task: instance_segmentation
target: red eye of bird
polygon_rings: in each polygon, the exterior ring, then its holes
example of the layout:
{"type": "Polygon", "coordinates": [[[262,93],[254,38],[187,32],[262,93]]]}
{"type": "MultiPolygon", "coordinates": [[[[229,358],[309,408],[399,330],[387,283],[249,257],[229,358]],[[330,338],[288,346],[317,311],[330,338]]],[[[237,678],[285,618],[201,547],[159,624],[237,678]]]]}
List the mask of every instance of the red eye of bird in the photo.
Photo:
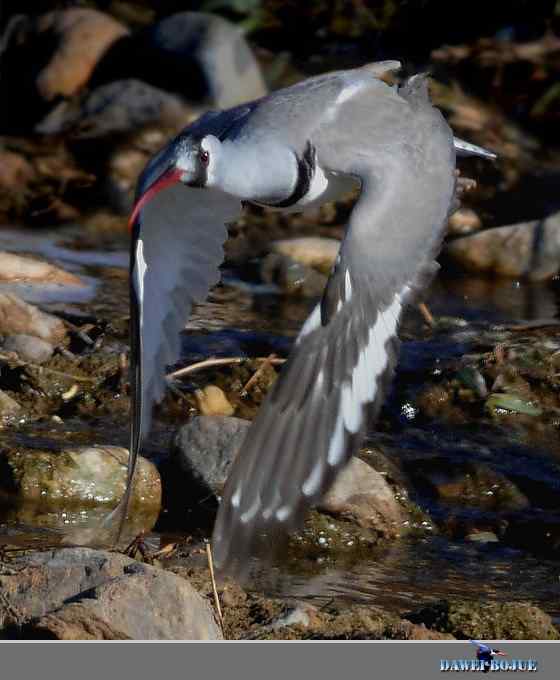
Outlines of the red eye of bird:
{"type": "Polygon", "coordinates": [[[201,161],[203,165],[208,165],[209,161],[209,154],[207,151],[201,150],[199,156],[201,161]]]}

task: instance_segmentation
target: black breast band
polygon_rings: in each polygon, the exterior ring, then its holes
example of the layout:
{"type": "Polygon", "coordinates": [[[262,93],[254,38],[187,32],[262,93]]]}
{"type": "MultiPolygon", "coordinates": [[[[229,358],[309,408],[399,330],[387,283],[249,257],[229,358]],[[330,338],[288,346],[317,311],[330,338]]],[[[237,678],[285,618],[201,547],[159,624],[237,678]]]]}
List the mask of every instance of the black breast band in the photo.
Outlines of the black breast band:
{"type": "Polygon", "coordinates": [[[308,142],[301,159],[294,153],[296,159],[298,176],[294,189],[289,197],[280,202],[263,204],[270,207],[279,208],[285,208],[293,206],[301,200],[309,191],[310,187],[316,168],[316,152],[315,147],[308,142]]]}

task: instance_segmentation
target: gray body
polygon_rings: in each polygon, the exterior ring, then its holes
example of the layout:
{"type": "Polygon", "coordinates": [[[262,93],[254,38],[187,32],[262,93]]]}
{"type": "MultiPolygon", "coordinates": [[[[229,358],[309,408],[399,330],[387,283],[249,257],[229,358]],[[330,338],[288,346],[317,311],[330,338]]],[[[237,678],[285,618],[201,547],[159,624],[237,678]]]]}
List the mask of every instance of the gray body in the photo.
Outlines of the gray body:
{"type": "Polygon", "coordinates": [[[318,76],[241,107],[203,116],[152,160],[139,182],[140,197],[171,162],[192,171],[191,149],[198,144],[210,152],[210,162],[200,181],[204,188],[175,185],[157,194],[142,210],[132,247],[133,419],[129,472],[133,474],[135,457],[149,429],[152,404],[163,396],[165,366],[177,360],[179,337],[193,303],[204,299],[210,287],[218,281],[226,223],[237,217],[243,200],[290,210],[334,198],[351,183],[359,182],[361,191],[323,297],[300,332],[291,355],[253,422],[226,484],[213,535],[214,559],[219,570],[246,575],[250,557],[268,548],[279,530],[284,534],[300,525],[307,509],[318,501],[361,443],[367,419],[378,411],[393,372],[398,352],[397,328],[404,306],[435,271],[434,258],[440,247],[455,188],[455,145],[450,127],[429,101],[425,79],[418,75],[399,88],[389,86],[376,76],[399,65],[396,61],[318,76]]]}

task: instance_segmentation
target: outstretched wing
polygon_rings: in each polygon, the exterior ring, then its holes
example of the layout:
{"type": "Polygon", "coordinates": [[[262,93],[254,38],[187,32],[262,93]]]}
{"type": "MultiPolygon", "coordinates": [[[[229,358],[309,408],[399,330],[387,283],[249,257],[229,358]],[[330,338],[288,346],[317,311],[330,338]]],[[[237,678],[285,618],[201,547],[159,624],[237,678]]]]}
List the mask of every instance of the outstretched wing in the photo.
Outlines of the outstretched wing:
{"type": "MultiPolygon", "coordinates": [[[[131,320],[131,444],[128,465],[128,477],[125,495],[106,523],[118,518],[121,528],[125,517],[138,453],[150,429],[153,405],[163,397],[166,385],[165,367],[178,359],[180,345],[179,333],[189,317],[193,303],[204,301],[210,288],[219,281],[219,267],[223,260],[223,245],[227,237],[226,224],[239,216],[241,205],[238,199],[217,190],[203,190],[175,184],[157,194],[145,205],[135,226],[131,246],[131,275],[130,284],[131,320]]],[[[148,167],[138,188],[141,196],[144,183],[148,186],[155,171],[152,165],[160,160],[157,156],[148,167]]]]}
{"type": "Polygon", "coordinates": [[[247,573],[250,557],[275,541],[270,539],[278,530],[289,531],[299,526],[307,509],[320,499],[361,442],[368,413],[375,414],[383,400],[396,360],[398,347],[397,330],[401,312],[413,289],[423,284],[436,267],[433,261],[443,237],[444,225],[454,190],[455,156],[452,133],[438,111],[429,104],[425,81],[417,77],[398,92],[377,80],[368,89],[350,93],[336,109],[326,111],[310,139],[322,169],[358,177],[362,185],[361,195],[353,211],[341,249],[322,300],[302,329],[292,353],[257,416],[234,463],[224,491],[213,535],[214,560],[219,570],[243,577],[247,573]]]}
{"type": "Polygon", "coordinates": [[[180,345],[179,334],[190,314],[193,303],[202,302],[206,297],[210,288],[219,281],[219,267],[223,260],[223,245],[227,237],[226,224],[238,218],[241,208],[239,200],[217,190],[202,190],[177,184],[156,195],[143,209],[131,248],[131,350],[133,374],[132,401],[133,414],[132,433],[133,448],[140,446],[142,439],[149,433],[152,404],[162,399],[166,385],[164,368],[178,359],[180,345]]]}

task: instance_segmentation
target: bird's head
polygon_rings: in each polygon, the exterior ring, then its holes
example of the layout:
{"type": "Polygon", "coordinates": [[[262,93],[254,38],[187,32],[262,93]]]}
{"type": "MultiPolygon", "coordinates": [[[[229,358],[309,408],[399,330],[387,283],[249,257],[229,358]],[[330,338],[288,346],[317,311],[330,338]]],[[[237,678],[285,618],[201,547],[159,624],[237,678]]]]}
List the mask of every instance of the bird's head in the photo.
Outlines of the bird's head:
{"type": "Polygon", "coordinates": [[[492,656],[506,656],[506,653],[498,649],[494,649],[496,648],[492,649],[492,656]]]}
{"type": "Polygon", "coordinates": [[[207,135],[201,139],[197,139],[190,136],[180,136],[163,149],[152,159],[143,172],[139,180],[140,191],[137,196],[129,221],[129,228],[133,227],[143,207],[161,191],[170,186],[180,182],[191,187],[205,187],[211,185],[213,181],[215,166],[221,143],[214,135],[207,135]]]}

